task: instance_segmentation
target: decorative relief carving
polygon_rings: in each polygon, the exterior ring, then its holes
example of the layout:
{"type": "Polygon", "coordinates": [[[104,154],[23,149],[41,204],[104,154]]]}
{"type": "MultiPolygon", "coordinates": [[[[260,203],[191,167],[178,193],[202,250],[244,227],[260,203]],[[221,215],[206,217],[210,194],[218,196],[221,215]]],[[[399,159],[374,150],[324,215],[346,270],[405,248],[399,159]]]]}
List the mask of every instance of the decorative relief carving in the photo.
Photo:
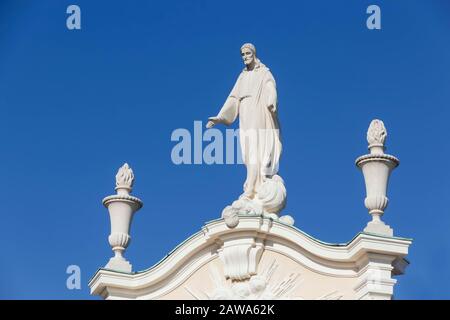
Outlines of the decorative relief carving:
{"type": "MultiPolygon", "coordinates": [[[[275,282],[271,279],[279,266],[275,259],[258,275],[253,275],[249,280],[228,282],[225,279],[215,267],[210,267],[209,271],[211,280],[215,288],[212,292],[193,292],[195,291],[187,286],[183,287],[192,297],[198,300],[288,300],[304,300],[304,298],[293,296],[294,290],[301,284],[300,273],[292,273],[285,277],[280,281],[275,282]]],[[[338,300],[342,298],[338,291],[334,291],[317,298],[320,300],[338,300]]]]}
{"type": "Polygon", "coordinates": [[[244,280],[249,278],[256,273],[260,258],[264,249],[264,244],[262,240],[251,237],[243,237],[239,239],[225,240],[223,246],[219,251],[219,256],[224,266],[225,278],[233,280],[244,280]]]}

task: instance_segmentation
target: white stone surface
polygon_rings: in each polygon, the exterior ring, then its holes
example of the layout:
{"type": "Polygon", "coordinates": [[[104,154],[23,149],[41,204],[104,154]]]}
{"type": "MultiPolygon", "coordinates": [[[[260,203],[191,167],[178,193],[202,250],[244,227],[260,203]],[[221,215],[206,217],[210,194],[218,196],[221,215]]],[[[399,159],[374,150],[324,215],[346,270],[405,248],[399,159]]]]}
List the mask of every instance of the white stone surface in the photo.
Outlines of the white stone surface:
{"type": "Polygon", "coordinates": [[[337,245],[323,243],[305,234],[294,227],[263,217],[243,215],[235,228],[230,229],[222,218],[207,224],[197,233],[181,244],[169,255],[153,267],[144,271],[135,273],[126,273],[100,269],[89,282],[92,294],[100,295],[107,299],[219,299],[242,297],[241,299],[390,299],[396,282],[392,277],[403,273],[408,263],[405,259],[411,240],[363,233],[359,234],[347,244],[337,245]],[[283,285],[284,281],[289,281],[289,285],[283,285]]]}
{"type": "Polygon", "coordinates": [[[381,220],[389,201],[387,197],[388,182],[392,170],[400,164],[396,157],[384,153],[387,131],[382,120],[373,120],[366,134],[370,153],[355,160],[364,177],[366,190],[365,204],[372,218],[363,232],[356,235],[350,242],[343,244],[328,244],[315,239],[294,227],[294,220],[290,215],[279,216],[286,204],[287,194],[283,179],[278,175],[278,164],[282,149],[277,114],[277,95],[275,81],[268,68],[262,64],[256,56],[256,48],[250,44],[244,44],[240,50],[245,66],[218,116],[209,118],[208,128],[220,123],[231,124],[239,115],[241,149],[247,173],[243,194],[222,212],[222,218],[208,223],[198,232],[190,237],[154,266],[144,271],[132,272],[132,265],[122,256],[131,239],[129,232],[134,213],[142,207],[142,201],[131,195],[135,175],[127,163],[121,167],[116,176],[116,194],[105,198],[102,203],[108,208],[111,222],[111,232],[108,239],[114,253],[105,268],[99,269],[89,283],[92,294],[101,296],[106,299],[233,299],[237,300],[258,299],[392,299],[396,281],[393,277],[402,274],[408,265],[407,256],[411,240],[393,236],[393,230],[381,220]]]}
{"type": "Polygon", "coordinates": [[[134,182],[134,174],[132,170],[126,162],[118,171],[116,175],[116,190],[121,189],[126,189],[128,193],[132,191],[132,189],[134,182]]]}
{"type": "MultiPolygon", "coordinates": [[[[263,215],[272,219],[277,220],[281,219],[277,214],[285,207],[287,195],[283,180],[279,175],[275,175],[269,178],[266,177],[254,199],[243,197],[233,202],[231,206],[226,206],[222,212],[222,217],[230,228],[234,228],[239,222],[239,215],[263,215]]],[[[294,224],[294,219],[290,216],[284,216],[282,222],[292,225],[294,224]]]]}
{"type": "Polygon", "coordinates": [[[239,213],[258,214],[263,211],[269,214],[277,214],[284,208],[286,201],[286,191],[283,180],[277,175],[282,148],[277,111],[278,107],[277,94],[275,80],[269,69],[257,58],[256,49],[253,44],[248,43],[241,46],[241,54],[245,67],[239,76],[231,92],[217,116],[208,118],[207,129],[221,123],[228,125],[232,123],[239,117],[239,133],[242,158],[247,170],[247,176],[244,186],[244,192],[236,202],[224,209],[222,216],[227,217],[227,221],[232,221],[230,225],[235,224],[235,215],[239,213]]]}
{"type": "Polygon", "coordinates": [[[383,154],[384,152],[384,144],[387,137],[387,131],[384,125],[383,121],[379,120],[380,119],[376,119],[371,122],[367,134],[367,140],[369,144],[369,147],[368,147],[372,154],[376,154],[378,153],[383,154]]]}
{"type": "Polygon", "coordinates": [[[364,230],[366,232],[389,236],[393,236],[393,229],[388,226],[381,219],[388,204],[387,191],[389,178],[391,173],[399,164],[399,160],[395,157],[384,153],[385,148],[384,144],[387,136],[387,132],[383,122],[377,119],[372,121],[368,129],[367,138],[369,145],[370,154],[359,157],[356,161],[356,165],[362,170],[364,176],[366,189],[366,197],[364,203],[370,214],[372,219],[364,230]]]}
{"type": "Polygon", "coordinates": [[[294,218],[289,215],[284,215],[279,218],[279,221],[288,225],[289,225],[293,226],[295,222],[294,218]]]}
{"type": "Polygon", "coordinates": [[[134,181],[134,175],[132,170],[126,162],[118,171],[116,178],[116,195],[109,196],[103,199],[103,204],[108,210],[110,216],[111,226],[111,232],[108,238],[109,244],[110,244],[115,255],[110,259],[105,268],[123,272],[132,272],[132,265],[124,258],[123,254],[129,244],[131,238],[129,234],[130,227],[134,213],[141,208],[143,204],[141,200],[135,197],[130,195],[134,181]]]}

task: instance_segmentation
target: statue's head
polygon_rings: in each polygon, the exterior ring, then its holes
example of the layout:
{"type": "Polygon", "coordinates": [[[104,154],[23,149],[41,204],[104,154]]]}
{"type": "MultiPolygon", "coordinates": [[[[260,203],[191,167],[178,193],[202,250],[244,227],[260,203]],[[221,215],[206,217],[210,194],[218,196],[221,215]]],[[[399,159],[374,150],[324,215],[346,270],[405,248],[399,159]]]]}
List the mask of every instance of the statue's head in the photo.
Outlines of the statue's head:
{"type": "Polygon", "coordinates": [[[259,61],[256,56],[256,49],[254,45],[250,43],[245,43],[241,48],[241,56],[245,65],[248,67],[259,62],[259,61]]]}

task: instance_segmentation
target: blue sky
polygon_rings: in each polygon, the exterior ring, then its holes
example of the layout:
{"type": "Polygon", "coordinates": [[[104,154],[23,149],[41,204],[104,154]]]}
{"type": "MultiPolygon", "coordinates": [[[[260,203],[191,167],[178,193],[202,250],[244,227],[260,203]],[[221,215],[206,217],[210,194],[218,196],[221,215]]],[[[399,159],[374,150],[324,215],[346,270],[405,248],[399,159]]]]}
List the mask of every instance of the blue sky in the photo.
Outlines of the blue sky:
{"type": "Polygon", "coordinates": [[[87,281],[113,255],[107,240],[110,226],[107,211],[101,204],[102,197],[113,193],[115,172],[126,160],[136,174],[134,194],[144,200],[144,208],[136,214],[131,231],[132,241],[126,255],[136,270],[147,269],[208,221],[219,217],[223,208],[240,194],[245,173],[245,167],[234,165],[173,165],[170,156],[174,143],[169,139],[173,130],[179,128],[193,130],[194,120],[204,120],[218,112],[242,67],[238,49],[243,42],[252,42],[257,46],[259,58],[272,70],[278,85],[280,119],[283,130],[283,152],[280,167],[288,192],[288,205],[284,212],[294,217],[298,228],[326,242],[345,243],[363,229],[370,218],[363,204],[365,194],[363,177],[354,165],[355,158],[366,153],[366,129],[373,118],[382,118],[388,130],[387,151],[401,159],[401,164],[391,177],[389,193],[390,203],[384,218],[398,236],[413,238],[407,274],[399,278],[396,299],[450,298],[450,214],[448,205],[450,184],[448,129],[450,90],[450,4],[447,0],[347,1],[132,1],[117,3],[110,1],[2,1],[0,5],[0,164],[3,172],[0,194],[2,256],[0,262],[0,298],[37,299],[90,299],[87,281]],[[366,8],[372,4],[380,5],[382,12],[382,31],[369,31],[366,27],[366,8]],[[70,31],[66,28],[66,7],[71,4],[80,5],[82,14],[82,30],[70,31]],[[73,264],[81,266],[82,290],[67,290],[66,285],[66,267],[73,264]]]}

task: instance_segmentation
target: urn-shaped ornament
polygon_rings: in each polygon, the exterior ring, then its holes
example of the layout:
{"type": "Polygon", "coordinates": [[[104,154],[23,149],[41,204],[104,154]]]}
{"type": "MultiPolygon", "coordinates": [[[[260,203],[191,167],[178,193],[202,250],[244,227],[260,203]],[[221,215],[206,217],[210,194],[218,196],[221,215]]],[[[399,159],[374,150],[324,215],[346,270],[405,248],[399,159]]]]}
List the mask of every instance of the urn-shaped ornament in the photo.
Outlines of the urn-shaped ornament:
{"type": "Polygon", "coordinates": [[[389,236],[393,236],[393,230],[381,220],[381,218],[388,204],[387,192],[389,179],[391,173],[399,164],[399,160],[395,157],[391,155],[385,154],[385,142],[387,135],[386,128],[381,120],[373,120],[368,128],[367,139],[369,146],[370,154],[359,157],[356,161],[356,165],[362,170],[365,182],[366,192],[365,205],[372,217],[372,219],[364,230],[366,232],[389,236]]]}
{"type": "Polygon", "coordinates": [[[134,213],[141,208],[143,204],[141,200],[136,197],[130,195],[134,181],[134,175],[132,170],[126,162],[119,170],[116,176],[116,189],[117,194],[109,196],[103,199],[103,205],[108,209],[111,223],[111,232],[108,239],[114,253],[114,257],[111,258],[105,268],[125,272],[132,272],[132,265],[124,258],[123,254],[130,242],[130,227],[134,213]]]}

